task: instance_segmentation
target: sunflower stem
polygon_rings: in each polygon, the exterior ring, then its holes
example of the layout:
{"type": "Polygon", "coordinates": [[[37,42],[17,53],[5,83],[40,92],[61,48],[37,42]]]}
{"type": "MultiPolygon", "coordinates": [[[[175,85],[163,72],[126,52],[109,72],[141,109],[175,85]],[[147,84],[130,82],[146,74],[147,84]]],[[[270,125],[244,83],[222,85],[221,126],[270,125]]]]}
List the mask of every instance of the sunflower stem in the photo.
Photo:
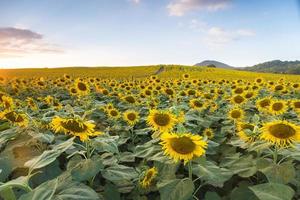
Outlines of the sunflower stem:
{"type": "Polygon", "coordinates": [[[273,159],[275,165],[277,163],[278,155],[278,150],[276,146],[275,146],[273,154],[273,159]]]}
{"type": "Polygon", "coordinates": [[[190,161],[189,160],[188,165],[189,179],[193,180],[192,179],[192,162],[190,161]]]}
{"type": "Polygon", "coordinates": [[[90,142],[86,141],[86,150],[87,154],[86,152],[88,160],[91,156],[91,152],[90,149],[91,151],[89,143],[90,142]]]}

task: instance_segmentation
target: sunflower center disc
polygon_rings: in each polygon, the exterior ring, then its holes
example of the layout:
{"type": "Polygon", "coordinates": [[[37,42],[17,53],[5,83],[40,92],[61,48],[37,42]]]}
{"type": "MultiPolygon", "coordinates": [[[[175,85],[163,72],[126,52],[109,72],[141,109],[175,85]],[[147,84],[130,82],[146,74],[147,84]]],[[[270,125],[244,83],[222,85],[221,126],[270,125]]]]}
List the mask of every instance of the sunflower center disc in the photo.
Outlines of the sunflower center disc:
{"type": "Polygon", "coordinates": [[[242,103],[244,100],[245,99],[241,96],[236,96],[234,99],[235,102],[238,103],[242,103]]]}
{"type": "Polygon", "coordinates": [[[16,122],[17,118],[17,114],[16,116],[15,112],[11,111],[13,112],[6,113],[5,116],[7,119],[13,122],[16,122]]]}
{"type": "Polygon", "coordinates": [[[279,111],[283,108],[283,104],[281,103],[275,103],[272,105],[272,109],[275,111],[279,111]]]}
{"type": "Polygon", "coordinates": [[[129,103],[135,103],[135,101],[134,97],[130,96],[126,97],[125,100],[129,103]]]}
{"type": "Polygon", "coordinates": [[[155,114],[154,118],[154,122],[160,126],[165,126],[169,124],[170,120],[170,118],[168,114],[155,114]]]}
{"type": "Polygon", "coordinates": [[[129,113],[127,116],[127,117],[130,121],[134,121],[136,119],[136,115],[133,113],[129,113]]]}
{"type": "Polygon", "coordinates": [[[264,108],[265,107],[269,106],[270,104],[270,100],[266,99],[267,100],[263,100],[260,102],[260,106],[264,108]]]}
{"type": "Polygon", "coordinates": [[[243,124],[242,127],[243,130],[248,129],[252,131],[254,130],[254,126],[250,124],[243,124]]]}
{"type": "Polygon", "coordinates": [[[78,88],[82,91],[86,91],[87,89],[86,85],[83,83],[79,82],[78,84],[78,88]]]}
{"type": "Polygon", "coordinates": [[[173,138],[170,143],[173,150],[177,152],[177,153],[184,154],[189,154],[193,152],[196,146],[195,144],[190,138],[186,137],[181,137],[179,138],[173,138]]]}
{"type": "Polygon", "coordinates": [[[113,116],[117,116],[118,114],[118,112],[114,110],[113,110],[109,113],[113,116]]]}
{"type": "Polygon", "coordinates": [[[238,111],[232,111],[231,115],[233,119],[234,117],[235,119],[241,117],[241,113],[238,111]]]}
{"type": "Polygon", "coordinates": [[[73,132],[83,132],[85,131],[87,127],[82,123],[78,122],[74,120],[69,120],[65,122],[61,122],[61,125],[66,129],[73,132]]]}
{"type": "Polygon", "coordinates": [[[300,108],[300,102],[294,102],[295,109],[296,108],[300,108]]]}
{"type": "Polygon", "coordinates": [[[194,104],[195,107],[199,107],[199,108],[203,106],[203,104],[201,102],[197,101],[195,101],[194,104]]]}
{"type": "Polygon", "coordinates": [[[283,124],[278,124],[270,126],[269,130],[272,135],[278,138],[280,138],[285,139],[290,137],[296,134],[296,132],[291,126],[283,124]]]}

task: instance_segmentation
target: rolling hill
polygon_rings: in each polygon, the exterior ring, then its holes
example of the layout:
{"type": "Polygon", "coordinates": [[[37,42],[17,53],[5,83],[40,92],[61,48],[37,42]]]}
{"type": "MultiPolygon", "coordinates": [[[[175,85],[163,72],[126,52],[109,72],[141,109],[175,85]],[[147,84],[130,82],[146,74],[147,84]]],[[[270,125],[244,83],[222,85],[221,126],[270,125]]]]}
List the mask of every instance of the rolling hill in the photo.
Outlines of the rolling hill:
{"type": "Polygon", "coordinates": [[[203,61],[199,63],[195,64],[195,66],[206,66],[213,65],[217,67],[218,68],[231,69],[235,68],[234,67],[218,61],[212,60],[207,60],[203,61]]]}
{"type": "Polygon", "coordinates": [[[250,67],[240,68],[240,69],[248,71],[263,72],[273,73],[290,74],[300,74],[300,61],[296,60],[297,61],[288,61],[274,60],[272,61],[266,62],[255,65],[250,67]]]}

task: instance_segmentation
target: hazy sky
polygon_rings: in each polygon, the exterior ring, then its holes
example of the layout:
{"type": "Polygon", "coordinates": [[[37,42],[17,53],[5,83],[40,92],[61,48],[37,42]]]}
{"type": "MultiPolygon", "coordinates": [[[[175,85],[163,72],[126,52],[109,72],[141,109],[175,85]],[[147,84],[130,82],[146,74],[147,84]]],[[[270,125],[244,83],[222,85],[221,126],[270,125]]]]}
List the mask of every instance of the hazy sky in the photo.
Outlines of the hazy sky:
{"type": "Polygon", "coordinates": [[[166,64],[187,64],[191,65],[206,59],[214,59],[235,66],[247,66],[274,59],[291,60],[300,59],[300,18],[298,1],[293,0],[172,0],[0,0],[0,67],[47,67],[70,66],[94,66],[166,64]]]}

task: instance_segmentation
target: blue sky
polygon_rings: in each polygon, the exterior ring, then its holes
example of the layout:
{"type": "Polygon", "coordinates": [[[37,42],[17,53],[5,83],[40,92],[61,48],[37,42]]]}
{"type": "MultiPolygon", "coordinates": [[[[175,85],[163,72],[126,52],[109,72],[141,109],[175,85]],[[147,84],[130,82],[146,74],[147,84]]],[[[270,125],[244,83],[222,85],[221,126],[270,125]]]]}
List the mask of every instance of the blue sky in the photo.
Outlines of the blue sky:
{"type": "Polygon", "coordinates": [[[298,0],[254,0],[250,1],[240,0],[40,0],[0,0],[0,67],[10,68],[21,67],[93,66],[121,66],[159,64],[183,64],[192,65],[203,60],[210,59],[221,61],[234,66],[247,66],[274,59],[291,60],[300,59],[300,17],[298,0]]]}

